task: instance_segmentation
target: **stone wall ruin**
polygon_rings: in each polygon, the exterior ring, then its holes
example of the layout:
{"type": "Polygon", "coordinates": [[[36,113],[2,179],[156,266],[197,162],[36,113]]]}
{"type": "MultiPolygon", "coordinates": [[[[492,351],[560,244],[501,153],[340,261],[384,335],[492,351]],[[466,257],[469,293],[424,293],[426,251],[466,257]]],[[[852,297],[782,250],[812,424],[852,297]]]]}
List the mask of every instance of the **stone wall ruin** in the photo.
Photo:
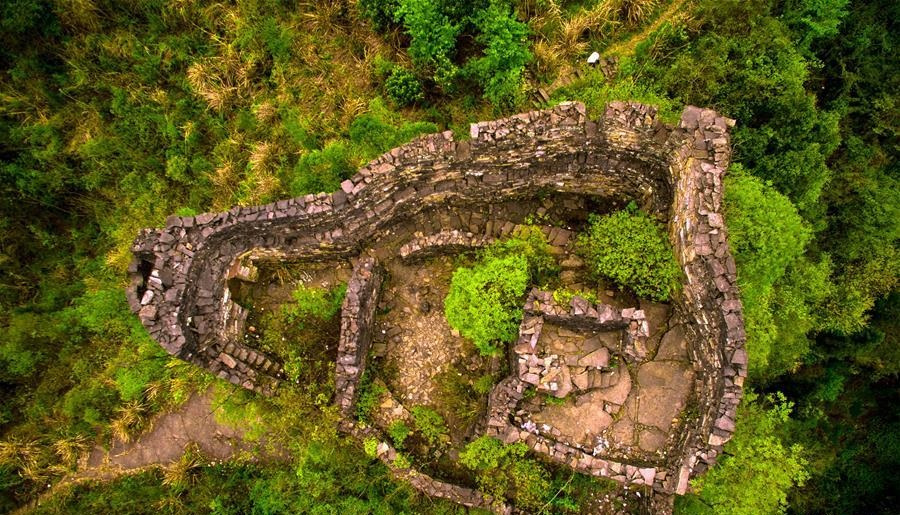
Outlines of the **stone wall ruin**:
{"type": "MultiPolygon", "coordinates": [[[[648,212],[669,220],[669,236],[686,278],[681,294],[672,304],[688,322],[690,354],[695,370],[694,395],[700,408],[695,421],[678,436],[677,452],[671,453],[664,471],[623,463],[628,482],[639,479],[662,493],[685,493],[689,478],[711,466],[734,430],[735,409],[741,397],[747,364],[741,305],[735,281],[735,264],[729,250],[722,215],[722,178],[731,158],[729,129],[734,123],[710,110],[687,106],[676,128],[660,122],[653,107],[613,101],[598,120],[590,120],[582,103],[563,103],[551,109],[520,114],[509,118],[472,124],[469,139],[457,142],[450,131],[421,137],[372,161],[333,193],[308,195],[262,206],[236,207],[226,212],[167,218],[165,228],[143,230],[135,241],[127,291],[129,304],[149,332],[170,354],[206,368],[229,382],[269,394],[284,376],[276,359],[239,344],[233,336],[242,319],[241,308],[232,302],[224,277],[241,258],[253,253],[295,260],[319,261],[360,256],[400,222],[444,206],[462,206],[531,198],[551,191],[622,201],[635,200],[648,212]]],[[[376,261],[363,257],[357,264],[343,311],[336,401],[346,415],[352,413],[356,385],[366,360],[367,332],[379,280],[376,261]]],[[[487,243],[486,234],[446,233],[413,237],[401,252],[404,258],[487,243]]],[[[520,394],[507,379],[492,394],[493,398],[520,394]]],[[[578,456],[567,464],[579,468],[578,456]]],[[[484,505],[483,496],[469,505],[484,505]]]]}

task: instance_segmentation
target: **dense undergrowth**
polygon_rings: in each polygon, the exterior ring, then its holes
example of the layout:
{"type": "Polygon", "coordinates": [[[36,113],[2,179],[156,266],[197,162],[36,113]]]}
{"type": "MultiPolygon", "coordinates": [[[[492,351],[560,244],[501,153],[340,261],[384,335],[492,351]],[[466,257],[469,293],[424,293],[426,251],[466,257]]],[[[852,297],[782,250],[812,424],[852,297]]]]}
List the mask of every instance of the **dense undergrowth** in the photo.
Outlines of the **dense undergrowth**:
{"type": "MultiPolygon", "coordinates": [[[[670,4],[651,0],[446,2],[421,0],[209,3],[24,0],[0,2],[0,363],[2,444],[0,448],[0,510],[21,505],[74,467],[79,452],[110,437],[133,438],[153,414],[176,405],[213,380],[201,371],[167,357],[129,312],[122,291],[131,240],[141,227],[160,226],[168,214],[211,211],[333,188],[366,160],[419,134],[445,128],[464,134],[467,123],[529,108],[538,86],[551,91],[551,99],[582,99],[595,115],[608,100],[637,100],[659,105],[664,118],[673,122],[684,103],[712,107],[735,119],[735,165],[726,186],[726,212],[747,312],[751,373],[748,386],[764,394],[744,402],[736,436],[716,470],[696,484],[696,494],[678,503],[688,513],[889,513],[897,503],[900,421],[898,414],[898,195],[897,175],[898,3],[884,0],[686,0],[670,17],[657,19],[670,4]],[[618,75],[607,83],[597,69],[573,76],[591,50],[621,52],[618,75]]],[[[319,488],[317,496],[292,499],[366,511],[409,510],[418,499],[384,477],[383,470],[349,450],[319,453],[314,463],[305,458],[314,448],[305,434],[328,427],[328,407],[291,386],[272,400],[255,400],[243,391],[229,396],[257,410],[238,414],[295,443],[289,468],[231,465],[197,469],[197,485],[221,480],[265,504],[292,498],[278,489],[319,488]]],[[[63,506],[119,510],[172,497],[156,472],[93,487],[53,501],[63,506]]],[[[187,511],[213,509],[213,487],[178,496],[187,511]]],[[[249,500],[220,501],[245,513],[249,500]]]]}

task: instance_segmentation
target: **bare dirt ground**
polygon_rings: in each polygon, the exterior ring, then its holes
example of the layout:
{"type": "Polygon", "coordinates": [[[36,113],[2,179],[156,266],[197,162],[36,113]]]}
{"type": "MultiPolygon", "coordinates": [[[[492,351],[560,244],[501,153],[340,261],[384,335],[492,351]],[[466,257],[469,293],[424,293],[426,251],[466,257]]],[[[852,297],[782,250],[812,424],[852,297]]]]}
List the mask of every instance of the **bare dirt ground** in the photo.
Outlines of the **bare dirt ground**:
{"type": "Polygon", "coordinates": [[[443,302],[446,296],[454,267],[451,258],[437,258],[421,266],[411,267],[394,260],[387,263],[388,277],[383,298],[388,299],[385,307],[390,310],[383,316],[379,318],[376,330],[391,334],[386,340],[386,369],[393,371],[387,383],[405,406],[433,405],[438,387],[434,378],[448,369],[453,363],[466,355],[466,342],[448,324],[444,315],[443,302]]]}

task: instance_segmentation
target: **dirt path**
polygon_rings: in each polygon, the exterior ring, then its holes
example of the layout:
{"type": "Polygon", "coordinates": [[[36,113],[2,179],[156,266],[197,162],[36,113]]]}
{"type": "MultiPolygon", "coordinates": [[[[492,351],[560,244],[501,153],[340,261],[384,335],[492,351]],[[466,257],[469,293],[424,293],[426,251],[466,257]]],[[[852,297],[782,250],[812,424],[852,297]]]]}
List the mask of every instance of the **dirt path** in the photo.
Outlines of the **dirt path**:
{"type": "Polygon", "coordinates": [[[625,57],[633,54],[637,44],[644,40],[664,23],[672,20],[682,12],[682,8],[688,0],[674,0],[652,23],[630,37],[626,40],[616,43],[605,50],[604,53],[609,56],[625,57]]]}
{"type": "Polygon", "coordinates": [[[217,408],[212,405],[212,391],[208,390],[200,393],[195,393],[176,411],[160,415],[153,421],[151,430],[130,443],[116,441],[109,450],[99,446],[92,449],[85,468],[76,475],[88,478],[102,478],[113,477],[122,473],[152,465],[167,465],[179,460],[189,444],[196,444],[203,455],[210,459],[217,460],[227,459],[240,450],[252,447],[242,440],[244,431],[220,424],[214,419],[217,408]]]}
{"type": "Polygon", "coordinates": [[[212,387],[204,392],[196,392],[180,407],[175,411],[158,415],[151,423],[152,429],[130,443],[116,441],[110,449],[98,445],[82,460],[78,471],[65,477],[37,498],[13,512],[17,514],[28,513],[44,499],[53,495],[62,488],[72,484],[93,480],[112,480],[119,476],[151,467],[169,465],[179,460],[189,445],[196,445],[204,456],[211,460],[226,460],[242,450],[254,449],[255,445],[243,440],[244,431],[220,424],[215,419],[215,412],[220,409],[213,405],[212,387]]]}

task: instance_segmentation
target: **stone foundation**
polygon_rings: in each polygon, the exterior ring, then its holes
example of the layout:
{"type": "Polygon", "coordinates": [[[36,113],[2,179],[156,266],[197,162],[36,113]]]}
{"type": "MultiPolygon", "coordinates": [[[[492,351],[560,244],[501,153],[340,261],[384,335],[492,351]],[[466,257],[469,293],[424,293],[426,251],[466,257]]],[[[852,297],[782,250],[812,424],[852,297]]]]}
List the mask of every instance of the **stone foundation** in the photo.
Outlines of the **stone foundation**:
{"type": "MultiPolygon", "coordinates": [[[[237,207],[227,212],[168,218],[164,228],[143,230],[135,241],[127,291],[129,304],[149,332],[169,353],[206,368],[236,384],[268,394],[282,377],[280,363],[233,341],[243,321],[226,288],[225,276],[248,253],[315,262],[359,255],[397,225],[431,209],[530,199],[552,191],[618,201],[634,200],[653,215],[669,221],[669,236],[686,277],[683,291],[673,304],[686,322],[690,356],[696,370],[694,393],[701,414],[677,438],[676,450],[667,455],[665,466],[651,467],[601,460],[527,432],[514,435],[508,426],[487,428],[508,441],[515,436],[542,450],[550,459],[589,473],[603,471],[625,482],[651,485],[661,493],[685,493],[689,478],[712,465],[733,431],[735,410],[741,397],[747,362],[741,305],[721,211],[722,179],[730,159],[728,128],[734,123],[710,110],[687,107],[677,128],[661,124],[653,107],[613,101],[599,120],[589,120],[583,104],[569,103],[500,120],[472,124],[468,141],[456,141],[449,131],[420,138],[372,161],[333,193],[302,196],[263,206],[237,207]]],[[[352,414],[358,378],[364,368],[380,274],[374,260],[362,258],[354,273],[343,310],[336,400],[345,416],[352,414]]],[[[435,234],[409,243],[401,252],[407,259],[422,251],[447,251],[484,244],[477,234],[435,234]]],[[[491,394],[492,410],[513,409],[523,393],[521,380],[509,377],[491,394]]],[[[636,310],[627,315],[624,310],[618,313],[639,344],[641,324],[636,310]]],[[[588,320],[598,308],[579,303],[566,315],[588,320]]],[[[642,351],[634,344],[635,358],[642,351]]]]}

